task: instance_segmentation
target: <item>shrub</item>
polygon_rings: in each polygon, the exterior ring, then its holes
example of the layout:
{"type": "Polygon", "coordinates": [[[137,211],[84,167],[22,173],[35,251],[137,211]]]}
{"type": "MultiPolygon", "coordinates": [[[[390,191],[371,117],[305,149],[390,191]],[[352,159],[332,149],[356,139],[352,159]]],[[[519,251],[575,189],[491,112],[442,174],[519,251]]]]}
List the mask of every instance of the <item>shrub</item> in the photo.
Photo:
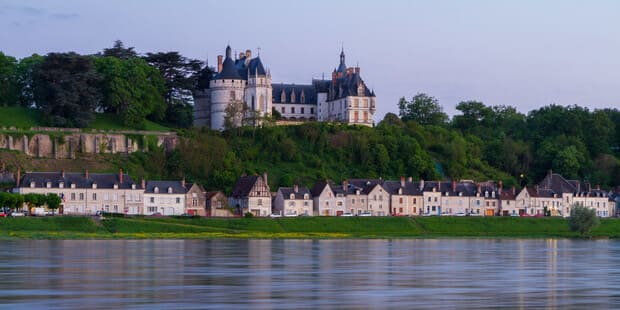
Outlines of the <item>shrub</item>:
{"type": "Polygon", "coordinates": [[[595,226],[599,224],[599,220],[594,209],[587,208],[579,204],[580,205],[573,205],[570,216],[569,221],[569,226],[572,231],[578,231],[582,237],[583,236],[591,231],[595,226]]]}
{"type": "Polygon", "coordinates": [[[253,218],[254,216],[254,214],[250,212],[246,212],[248,213],[245,213],[244,217],[247,218],[253,218]]]}

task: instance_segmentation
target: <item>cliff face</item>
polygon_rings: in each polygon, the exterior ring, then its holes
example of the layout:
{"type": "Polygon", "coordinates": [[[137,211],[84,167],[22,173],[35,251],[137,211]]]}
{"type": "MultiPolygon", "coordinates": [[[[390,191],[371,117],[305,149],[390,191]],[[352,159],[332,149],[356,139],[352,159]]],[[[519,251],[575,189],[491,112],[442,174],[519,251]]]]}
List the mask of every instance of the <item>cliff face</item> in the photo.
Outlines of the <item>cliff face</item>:
{"type": "Polygon", "coordinates": [[[149,147],[163,146],[166,151],[170,151],[176,148],[178,138],[175,133],[169,132],[128,131],[106,132],[91,132],[87,133],[74,130],[65,131],[64,129],[46,128],[37,128],[37,132],[33,131],[24,132],[16,131],[0,132],[0,148],[10,150],[22,152],[28,156],[32,157],[61,159],[68,158],[76,158],[78,154],[105,154],[130,153],[144,151],[148,151],[149,147]]]}

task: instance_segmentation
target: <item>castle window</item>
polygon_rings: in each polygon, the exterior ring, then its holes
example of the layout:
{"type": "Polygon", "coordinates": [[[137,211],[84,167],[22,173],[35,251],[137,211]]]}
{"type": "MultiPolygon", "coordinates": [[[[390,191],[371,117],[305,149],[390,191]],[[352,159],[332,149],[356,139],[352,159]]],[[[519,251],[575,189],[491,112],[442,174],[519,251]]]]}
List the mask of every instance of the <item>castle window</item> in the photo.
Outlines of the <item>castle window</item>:
{"type": "Polygon", "coordinates": [[[285,107],[282,107],[281,110],[282,114],[286,113],[285,112],[285,107]]]}
{"type": "Polygon", "coordinates": [[[359,99],[354,99],[353,103],[353,107],[356,108],[360,107],[359,106],[359,99]]]}
{"type": "Polygon", "coordinates": [[[251,104],[252,110],[255,110],[255,98],[253,95],[251,98],[251,104]]]}
{"type": "Polygon", "coordinates": [[[300,101],[302,104],[305,103],[305,95],[303,91],[304,90],[302,90],[300,98],[300,101]]]}
{"type": "Polygon", "coordinates": [[[285,103],[286,101],[286,96],[284,90],[282,90],[281,95],[281,103],[285,103]]]}
{"type": "Polygon", "coordinates": [[[291,107],[291,113],[295,114],[293,113],[295,113],[295,108],[293,107],[291,107]]]}
{"type": "Polygon", "coordinates": [[[295,93],[294,91],[291,91],[291,103],[295,103],[296,98],[295,93]]]}
{"type": "Polygon", "coordinates": [[[358,111],[354,111],[354,122],[357,122],[359,119],[359,113],[358,111]]]}
{"type": "Polygon", "coordinates": [[[364,121],[367,122],[368,120],[368,112],[366,111],[364,111],[364,121]]]}
{"type": "Polygon", "coordinates": [[[235,91],[230,91],[230,96],[231,100],[236,100],[235,91]]]}
{"type": "Polygon", "coordinates": [[[305,111],[304,107],[301,107],[301,114],[304,114],[305,112],[305,111]]]}
{"type": "Polygon", "coordinates": [[[310,111],[311,115],[312,114],[316,113],[314,112],[314,108],[311,108],[310,111]]]}

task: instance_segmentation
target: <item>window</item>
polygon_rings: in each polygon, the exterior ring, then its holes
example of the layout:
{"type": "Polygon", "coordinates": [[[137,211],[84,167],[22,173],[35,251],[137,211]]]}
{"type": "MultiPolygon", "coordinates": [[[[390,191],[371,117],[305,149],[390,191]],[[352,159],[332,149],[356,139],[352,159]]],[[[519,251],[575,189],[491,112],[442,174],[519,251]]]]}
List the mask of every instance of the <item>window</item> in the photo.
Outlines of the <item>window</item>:
{"type": "Polygon", "coordinates": [[[235,91],[230,91],[230,96],[231,100],[236,100],[236,98],[235,91]]]}
{"type": "Polygon", "coordinates": [[[291,107],[291,113],[295,114],[293,113],[295,113],[295,108],[293,107],[291,107]]]}
{"type": "Polygon", "coordinates": [[[170,187],[169,186],[167,190],[168,194],[172,194],[173,193],[173,189],[170,187]]]}
{"type": "Polygon", "coordinates": [[[338,201],[337,204],[337,206],[342,206],[342,201],[338,201]]]}
{"type": "Polygon", "coordinates": [[[417,204],[417,201],[416,200],[418,199],[414,198],[413,199],[413,204],[417,204]]]}
{"type": "Polygon", "coordinates": [[[281,113],[284,114],[285,112],[285,107],[281,107],[281,113]]]}
{"type": "Polygon", "coordinates": [[[258,205],[261,206],[262,206],[262,199],[259,199],[258,201],[258,205]]]}
{"type": "Polygon", "coordinates": [[[305,108],[303,107],[301,107],[301,114],[304,114],[305,112],[305,108]]]}
{"type": "Polygon", "coordinates": [[[97,200],[97,195],[98,194],[94,193],[92,195],[92,200],[95,201],[97,200]]]}
{"type": "Polygon", "coordinates": [[[76,196],[75,193],[71,193],[70,198],[72,200],[76,200],[76,196]]]}
{"type": "Polygon", "coordinates": [[[117,201],[118,199],[118,194],[113,194],[113,201],[117,201]]]}
{"type": "Polygon", "coordinates": [[[192,202],[192,206],[197,206],[198,204],[198,200],[197,199],[193,199],[192,202]]]}
{"type": "Polygon", "coordinates": [[[364,113],[364,120],[365,122],[368,121],[368,112],[366,111],[362,112],[364,113]]]}
{"type": "Polygon", "coordinates": [[[176,198],[176,202],[177,204],[181,203],[181,198],[179,197],[176,198]]]}
{"type": "Polygon", "coordinates": [[[294,206],[295,205],[294,201],[289,201],[289,206],[294,206]]]}
{"type": "Polygon", "coordinates": [[[157,211],[157,207],[147,207],[147,211],[151,213],[155,212],[157,211]]]}
{"type": "Polygon", "coordinates": [[[107,200],[105,201],[109,200],[109,194],[105,193],[104,196],[104,200],[107,200]]]}
{"type": "Polygon", "coordinates": [[[150,203],[154,203],[155,201],[154,197],[150,197],[150,203]]]}
{"type": "Polygon", "coordinates": [[[291,103],[295,103],[296,96],[295,95],[294,91],[292,91],[291,94],[291,103]]]}
{"type": "Polygon", "coordinates": [[[307,202],[306,200],[304,203],[304,206],[308,206],[309,204],[308,200],[307,202]]]}
{"type": "MultiPolygon", "coordinates": [[[[403,199],[401,196],[399,199],[399,203],[402,204],[403,203],[403,199]]],[[[401,211],[402,213],[402,210],[401,211]]]]}
{"type": "Polygon", "coordinates": [[[310,113],[312,114],[316,113],[314,111],[314,108],[310,108],[310,113]]]}
{"type": "Polygon", "coordinates": [[[79,193],[79,200],[84,200],[84,193],[79,193]]]}
{"type": "MultiPolygon", "coordinates": [[[[281,103],[285,103],[286,102],[286,98],[284,90],[282,90],[281,95],[281,103]]],[[[283,107],[283,111],[284,113],[284,109],[283,107]]]]}
{"type": "Polygon", "coordinates": [[[359,113],[358,111],[354,111],[354,120],[356,123],[359,119],[359,113]]]}

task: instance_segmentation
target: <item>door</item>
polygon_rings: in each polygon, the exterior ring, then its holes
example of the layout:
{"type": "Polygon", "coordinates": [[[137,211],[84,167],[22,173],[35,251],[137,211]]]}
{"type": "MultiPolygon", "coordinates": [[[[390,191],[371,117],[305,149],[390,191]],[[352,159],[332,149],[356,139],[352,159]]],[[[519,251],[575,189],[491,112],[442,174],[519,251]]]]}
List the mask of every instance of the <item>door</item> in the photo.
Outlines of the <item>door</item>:
{"type": "Polygon", "coordinates": [[[344,212],[342,211],[337,211],[336,214],[337,216],[341,216],[344,212]]]}
{"type": "Polygon", "coordinates": [[[492,209],[487,209],[485,215],[486,216],[494,216],[494,210],[492,209]]]}

